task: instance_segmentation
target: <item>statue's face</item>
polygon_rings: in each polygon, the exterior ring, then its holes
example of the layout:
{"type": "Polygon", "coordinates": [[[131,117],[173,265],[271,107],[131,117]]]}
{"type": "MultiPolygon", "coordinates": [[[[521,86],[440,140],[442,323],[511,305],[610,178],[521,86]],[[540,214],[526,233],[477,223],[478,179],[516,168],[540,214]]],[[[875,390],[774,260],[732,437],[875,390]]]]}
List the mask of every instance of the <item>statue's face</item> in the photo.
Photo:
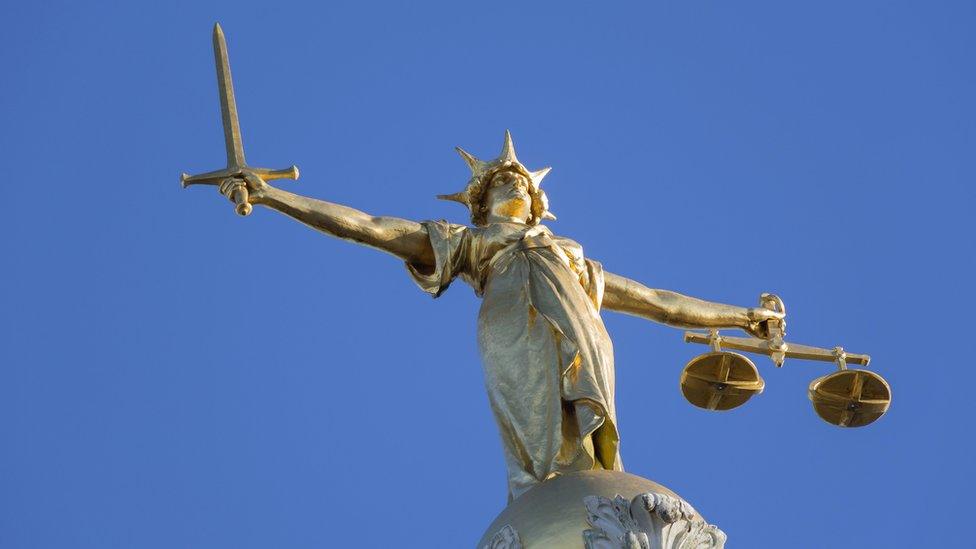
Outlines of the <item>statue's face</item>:
{"type": "Polygon", "coordinates": [[[485,195],[485,204],[489,207],[489,218],[509,220],[516,219],[525,223],[531,216],[531,196],[529,192],[529,182],[524,176],[511,172],[502,172],[493,176],[485,195]]]}

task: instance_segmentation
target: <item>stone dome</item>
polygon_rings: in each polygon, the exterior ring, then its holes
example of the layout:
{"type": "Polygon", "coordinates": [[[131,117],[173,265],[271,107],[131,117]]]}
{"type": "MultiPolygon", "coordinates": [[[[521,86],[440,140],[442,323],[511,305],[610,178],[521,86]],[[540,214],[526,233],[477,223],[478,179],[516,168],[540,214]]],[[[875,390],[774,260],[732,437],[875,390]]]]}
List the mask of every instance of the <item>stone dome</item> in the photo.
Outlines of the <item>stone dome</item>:
{"type": "Polygon", "coordinates": [[[666,548],[693,547],[697,548],[724,547],[725,535],[715,527],[707,524],[690,505],[664,486],[632,474],[616,471],[593,470],[562,475],[536,486],[508,505],[493,521],[477,545],[478,549],[551,548],[628,548],[657,547],[666,548]]]}

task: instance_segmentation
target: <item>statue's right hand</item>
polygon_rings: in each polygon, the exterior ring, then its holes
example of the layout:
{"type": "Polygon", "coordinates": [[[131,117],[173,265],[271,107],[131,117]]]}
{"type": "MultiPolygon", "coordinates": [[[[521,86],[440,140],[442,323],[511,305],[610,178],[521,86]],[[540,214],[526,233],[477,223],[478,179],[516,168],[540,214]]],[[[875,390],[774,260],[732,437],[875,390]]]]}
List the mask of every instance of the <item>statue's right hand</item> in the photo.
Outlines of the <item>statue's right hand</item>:
{"type": "Polygon", "coordinates": [[[237,176],[226,179],[219,185],[219,192],[233,202],[236,202],[235,197],[235,193],[240,189],[246,189],[248,198],[247,202],[251,204],[258,203],[270,187],[261,177],[248,170],[237,176]]]}

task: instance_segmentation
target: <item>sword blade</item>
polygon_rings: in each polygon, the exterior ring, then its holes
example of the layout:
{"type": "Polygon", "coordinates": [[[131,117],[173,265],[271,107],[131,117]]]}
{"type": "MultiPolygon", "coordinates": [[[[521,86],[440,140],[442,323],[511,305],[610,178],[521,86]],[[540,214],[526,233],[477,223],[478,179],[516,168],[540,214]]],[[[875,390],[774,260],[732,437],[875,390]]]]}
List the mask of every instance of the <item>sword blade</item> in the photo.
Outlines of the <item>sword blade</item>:
{"type": "Polygon", "coordinates": [[[213,47],[214,51],[218,86],[228,168],[242,168],[246,166],[234,92],[226,44],[222,29],[218,23],[214,25],[213,36],[213,47]]]}

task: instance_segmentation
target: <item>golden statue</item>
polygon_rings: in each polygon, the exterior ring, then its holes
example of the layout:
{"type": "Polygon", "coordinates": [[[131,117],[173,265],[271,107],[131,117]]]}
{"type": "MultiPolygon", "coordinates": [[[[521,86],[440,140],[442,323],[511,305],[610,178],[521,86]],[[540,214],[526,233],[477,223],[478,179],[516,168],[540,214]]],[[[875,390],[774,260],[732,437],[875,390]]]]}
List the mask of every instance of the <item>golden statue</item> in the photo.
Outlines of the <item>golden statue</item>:
{"type": "Polygon", "coordinates": [[[652,289],[604,270],[600,263],[585,257],[580,244],[554,233],[540,221],[550,216],[541,181],[549,170],[529,171],[516,157],[511,137],[507,132],[501,156],[487,163],[458,148],[473,173],[465,191],[445,198],[462,202],[470,209],[472,227],[434,221],[416,222],[393,217],[376,217],[348,207],[293,194],[271,186],[251,171],[224,181],[219,190],[229,198],[246,189],[249,204],[270,207],[327,234],[379,249],[403,259],[411,276],[423,290],[437,297],[459,276],[482,298],[477,330],[488,395],[502,437],[511,499],[558,473],[594,469],[621,470],[614,405],[614,370],[612,345],[599,313],[603,309],[621,311],[678,327],[741,328],[761,337],[767,336],[766,320],[782,320],[782,314],[765,308],[746,308],[707,302],[669,291],[652,289]]]}
{"type": "Polygon", "coordinates": [[[229,168],[197,176],[183,176],[184,185],[200,183],[218,184],[220,193],[235,203],[239,214],[249,215],[252,205],[273,209],[324,233],[389,253],[404,261],[409,274],[421,289],[437,298],[459,277],[482,299],[476,330],[489,400],[503,443],[510,502],[552,478],[593,470],[622,471],[614,403],[614,364],[612,344],[600,315],[603,310],[618,311],[673,326],[704,329],[739,328],[756,338],[723,338],[715,332],[693,341],[711,343],[714,351],[688,368],[683,384],[691,402],[713,410],[736,406],[763,387],[751,376],[749,359],[720,349],[742,339],[738,348],[773,355],[781,363],[793,347],[782,341],[785,312],[779,299],[765,293],[761,307],[742,307],[710,302],[662,289],[654,289],[604,269],[599,262],[585,256],[582,246],[573,240],[553,233],[542,221],[554,218],[541,183],[551,168],[531,171],[517,158],[511,135],[506,130],[500,156],[487,162],[457,148],[472,173],[463,191],[438,197],[461,203],[469,209],[471,225],[375,216],[347,206],[302,196],[268,185],[268,179],[297,176],[297,168],[276,171],[246,166],[223,35],[218,25],[213,33],[229,168]]]}

